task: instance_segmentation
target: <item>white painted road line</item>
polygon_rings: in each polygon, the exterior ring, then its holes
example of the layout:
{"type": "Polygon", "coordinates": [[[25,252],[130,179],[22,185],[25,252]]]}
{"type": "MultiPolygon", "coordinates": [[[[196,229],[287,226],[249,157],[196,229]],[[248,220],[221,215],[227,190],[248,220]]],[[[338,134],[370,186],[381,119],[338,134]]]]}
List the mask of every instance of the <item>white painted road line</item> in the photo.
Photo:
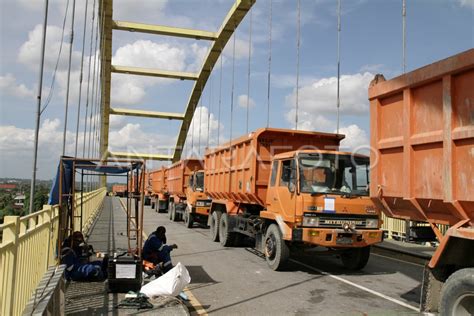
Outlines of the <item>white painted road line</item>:
{"type": "Polygon", "coordinates": [[[289,260],[306,268],[322,274],[323,275],[327,276],[347,284],[377,296],[414,311],[419,312],[419,308],[406,303],[397,299],[388,296],[355,283],[345,279],[338,276],[333,275],[327,272],[298,261],[293,259],[289,259],[289,260]]]}
{"type": "Polygon", "coordinates": [[[394,258],[387,256],[382,255],[374,253],[371,253],[371,257],[372,255],[380,257],[394,261],[396,261],[401,262],[405,264],[409,264],[421,267],[425,268],[424,267],[425,265],[420,264],[412,262],[400,260],[401,259],[394,258]]]}

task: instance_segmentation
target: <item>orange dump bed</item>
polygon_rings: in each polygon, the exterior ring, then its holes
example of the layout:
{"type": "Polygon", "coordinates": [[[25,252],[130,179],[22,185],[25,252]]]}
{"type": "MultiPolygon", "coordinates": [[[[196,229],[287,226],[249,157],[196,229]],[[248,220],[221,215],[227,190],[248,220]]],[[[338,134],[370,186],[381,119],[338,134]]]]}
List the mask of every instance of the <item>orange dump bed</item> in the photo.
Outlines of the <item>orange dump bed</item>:
{"type": "Polygon", "coordinates": [[[161,168],[156,170],[154,170],[149,173],[149,177],[151,186],[151,191],[155,194],[164,193],[167,191],[166,182],[167,175],[168,171],[168,169],[164,167],[161,168]]]}
{"type": "Polygon", "coordinates": [[[196,159],[186,159],[177,162],[172,165],[168,167],[167,188],[170,195],[176,195],[181,197],[185,197],[186,188],[189,182],[189,178],[193,172],[198,170],[202,170],[203,166],[202,160],[196,159]]]}
{"type": "Polygon", "coordinates": [[[372,198],[388,216],[453,225],[461,220],[470,220],[474,225],[474,49],[467,51],[387,81],[375,79],[369,89],[371,120],[371,159],[372,165],[370,190],[372,198]]]}
{"type": "Polygon", "coordinates": [[[205,189],[208,195],[217,200],[222,199],[232,200],[237,203],[247,203],[265,205],[267,186],[271,169],[271,160],[274,155],[300,149],[338,150],[339,143],[343,136],[335,134],[268,128],[256,130],[248,135],[234,140],[220,148],[208,150],[205,159],[205,189]]]}

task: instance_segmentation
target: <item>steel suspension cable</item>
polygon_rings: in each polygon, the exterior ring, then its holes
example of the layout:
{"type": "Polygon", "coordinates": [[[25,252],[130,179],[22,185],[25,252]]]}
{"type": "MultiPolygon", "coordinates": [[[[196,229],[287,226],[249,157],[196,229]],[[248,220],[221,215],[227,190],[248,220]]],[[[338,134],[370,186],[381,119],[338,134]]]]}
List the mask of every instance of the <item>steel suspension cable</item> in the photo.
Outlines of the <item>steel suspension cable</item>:
{"type": "Polygon", "coordinates": [[[337,27],[337,133],[339,133],[340,121],[340,44],[341,22],[341,0],[338,0],[337,13],[338,18],[337,27]]]}
{"type": "Polygon", "coordinates": [[[248,79],[247,86],[247,92],[246,113],[246,132],[248,135],[249,129],[249,117],[250,97],[250,84],[251,64],[251,60],[252,48],[251,50],[252,44],[252,10],[250,11],[249,32],[248,53],[248,68],[247,75],[248,79]]]}
{"type": "Polygon", "coordinates": [[[82,90],[83,72],[83,67],[85,48],[86,33],[87,23],[87,18],[88,4],[89,0],[86,0],[86,4],[84,17],[83,38],[82,44],[81,65],[80,69],[79,86],[79,90],[78,105],[77,116],[76,133],[75,148],[75,152],[74,157],[77,157],[78,142],[79,132],[80,117],[81,103],[82,90]]]}
{"type": "Polygon", "coordinates": [[[203,91],[203,86],[201,83],[201,88],[200,105],[199,122],[198,147],[198,153],[200,157],[201,155],[201,137],[202,119],[202,112],[203,104],[202,102],[204,94],[203,91]]]}
{"type": "Polygon", "coordinates": [[[236,38],[235,27],[234,25],[233,42],[232,65],[232,71],[231,92],[230,113],[230,140],[229,138],[230,143],[232,142],[233,122],[233,116],[234,100],[234,96],[235,76],[235,56],[236,38]]]}
{"type": "Polygon", "coordinates": [[[402,64],[403,69],[403,73],[407,72],[406,71],[406,0],[403,0],[402,3],[402,27],[403,37],[402,42],[403,40],[402,48],[403,52],[402,53],[403,57],[402,55],[403,62],[402,60],[403,66],[402,64]]]}
{"type": "Polygon", "coordinates": [[[220,64],[220,76],[219,91],[218,110],[218,120],[217,139],[217,145],[219,148],[220,142],[220,124],[221,114],[222,94],[222,76],[223,70],[222,49],[221,47],[220,64]]]}
{"type": "Polygon", "coordinates": [[[271,76],[272,54],[272,4],[273,0],[270,0],[269,3],[269,48],[268,63],[268,67],[267,88],[267,122],[266,126],[269,127],[270,115],[270,107],[271,85],[271,76]]]}
{"type": "Polygon", "coordinates": [[[298,117],[299,95],[299,83],[300,61],[300,47],[301,25],[300,21],[301,5],[301,1],[299,0],[297,2],[297,44],[296,42],[297,47],[297,51],[296,80],[296,99],[295,120],[295,129],[298,130],[298,117]]]}
{"type": "Polygon", "coordinates": [[[66,91],[65,114],[64,123],[63,138],[63,142],[62,153],[63,157],[65,155],[66,147],[66,135],[67,131],[68,111],[69,100],[70,82],[70,76],[72,60],[72,53],[74,37],[74,31],[75,9],[75,0],[73,0],[72,12],[71,25],[70,42],[68,62],[68,66],[67,85],[66,91]]]}
{"type": "Polygon", "coordinates": [[[67,19],[67,14],[69,6],[69,0],[67,0],[64,16],[63,20],[61,37],[61,41],[56,62],[55,69],[54,69],[51,83],[47,98],[46,99],[45,104],[41,110],[40,115],[45,111],[49,104],[52,98],[54,90],[55,82],[57,71],[59,64],[62,51],[65,27],[67,19]]]}
{"type": "Polygon", "coordinates": [[[92,130],[94,121],[93,120],[93,114],[95,111],[94,93],[95,89],[96,70],[97,48],[98,34],[99,30],[98,13],[99,13],[97,8],[97,15],[95,41],[94,51],[93,72],[93,76],[91,96],[91,101],[92,107],[90,115],[90,124],[88,140],[89,145],[88,146],[88,157],[92,157],[89,155],[93,154],[93,150],[91,146],[92,136],[92,130]]]}
{"type": "MultiPolygon", "coordinates": [[[[88,119],[87,114],[88,116],[89,102],[89,93],[90,85],[91,63],[92,53],[93,41],[94,29],[95,9],[95,5],[96,1],[94,0],[93,5],[92,17],[91,26],[90,47],[89,59],[88,66],[88,77],[87,81],[86,102],[86,110],[83,140],[83,158],[85,158],[86,140],[86,136],[88,124],[87,125],[88,119]]],[[[91,108],[91,112],[92,114],[92,110],[91,108]]]]}
{"type": "Polygon", "coordinates": [[[44,63],[45,47],[47,28],[48,15],[49,5],[49,1],[45,0],[44,13],[44,18],[42,28],[42,35],[40,55],[40,62],[39,77],[37,99],[37,108],[35,122],[34,150],[33,157],[33,161],[32,176],[31,180],[30,189],[29,205],[28,214],[34,213],[34,199],[36,183],[37,162],[38,150],[39,134],[41,115],[41,103],[43,82],[44,68],[44,63]]]}
{"type": "Polygon", "coordinates": [[[208,109],[207,128],[207,144],[206,148],[209,148],[210,142],[210,124],[212,105],[212,100],[213,94],[212,96],[213,90],[213,82],[212,69],[210,69],[210,73],[211,73],[209,81],[209,105],[208,109]]]}
{"type": "MultiPolygon", "coordinates": [[[[103,66],[105,57],[102,53],[102,48],[104,45],[104,41],[105,39],[103,35],[105,28],[105,10],[102,10],[101,23],[100,42],[101,44],[99,48],[100,63],[99,76],[100,80],[98,86],[97,92],[98,94],[97,99],[99,103],[98,114],[98,129],[97,133],[98,149],[98,156],[102,159],[101,147],[102,121],[104,111],[103,100],[103,77],[104,75],[103,70],[103,66]]],[[[107,147],[104,150],[104,154],[106,154],[107,147]]],[[[104,0],[102,0],[102,8],[103,6],[104,0]]]]}

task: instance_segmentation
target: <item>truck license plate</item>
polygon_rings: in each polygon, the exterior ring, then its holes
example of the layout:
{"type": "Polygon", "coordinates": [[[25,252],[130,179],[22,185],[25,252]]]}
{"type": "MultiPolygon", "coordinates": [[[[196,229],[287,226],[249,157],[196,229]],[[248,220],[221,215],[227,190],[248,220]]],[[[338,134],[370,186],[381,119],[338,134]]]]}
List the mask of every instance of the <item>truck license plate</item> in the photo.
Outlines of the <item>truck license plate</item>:
{"type": "Polygon", "coordinates": [[[351,244],[353,243],[353,239],[349,237],[340,237],[336,239],[336,243],[338,244],[342,244],[346,245],[351,244]]]}

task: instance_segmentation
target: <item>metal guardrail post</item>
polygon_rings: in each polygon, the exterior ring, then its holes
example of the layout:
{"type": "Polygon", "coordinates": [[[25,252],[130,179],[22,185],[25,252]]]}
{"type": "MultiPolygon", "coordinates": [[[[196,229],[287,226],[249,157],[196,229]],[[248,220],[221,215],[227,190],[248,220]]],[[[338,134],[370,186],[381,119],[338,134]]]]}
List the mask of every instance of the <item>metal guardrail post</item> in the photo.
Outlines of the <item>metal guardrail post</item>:
{"type": "Polygon", "coordinates": [[[7,290],[3,293],[2,304],[2,315],[12,315],[12,310],[15,305],[15,289],[16,283],[14,280],[16,275],[17,265],[17,256],[19,233],[19,226],[20,218],[17,216],[5,216],[4,223],[8,225],[3,232],[3,239],[4,243],[12,243],[12,247],[10,249],[6,254],[7,258],[5,261],[7,267],[2,267],[3,270],[9,267],[11,272],[7,275],[5,280],[3,280],[4,284],[5,285],[1,287],[7,290]]]}

